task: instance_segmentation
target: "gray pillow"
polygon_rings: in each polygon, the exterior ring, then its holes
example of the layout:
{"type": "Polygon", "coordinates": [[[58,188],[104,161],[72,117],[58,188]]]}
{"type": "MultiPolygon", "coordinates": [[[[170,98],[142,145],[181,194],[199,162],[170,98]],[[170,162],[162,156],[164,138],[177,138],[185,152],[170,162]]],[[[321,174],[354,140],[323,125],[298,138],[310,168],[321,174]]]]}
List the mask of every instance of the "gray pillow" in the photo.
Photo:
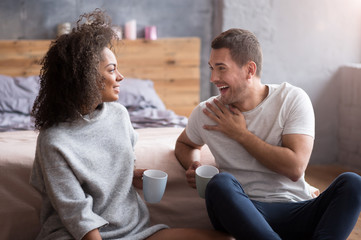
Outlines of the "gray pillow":
{"type": "Polygon", "coordinates": [[[0,113],[18,113],[28,115],[30,115],[31,110],[35,99],[38,93],[39,89],[39,76],[19,77],[13,77],[2,75],[0,75],[0,113]]]}
{"type": "MultiPolygon", "coordinates": [[[[19,113],[29,115],[31,111],[34,101],[38,93],[39,87],[39,76],[19,77],[15,77],[0,75],[0,112],[19,113]]],[[[128,108],[138,108],[142,109],[147,108],[153,108],[161,110],[165,110],[166,108],[164,104],[155,91],[153,83],[151,80],[147,80],[131,78],[127,78],[120,82],[120,90],[118,102],[128,108]]]]}
{"type": "MultiPolygon", "coordinates": [[[[39,76],[19,77],[15,77],[0,75],[0,131],[8,131],[26,129],[33,129],[33,123],[30,117],[31,110],[39,90],[39,76]]],[[[120,82],[120,90],[118,102],[127,107],[129,111],[133,111],[141,109],[149,109],[166,110],[166,108],[162,101],[157,94],[153,86],[153,82],[150,80],[135,79],[127,78],[120,82]]]]}
{"type": "Polygon", "coordinates": [[[153,108],[161,110],[167,110],[164,104],[155,91],[153,81],[133,78],[126,78],[120,82],[120,90],[118,102],[120,103],[129,109],[139,108],[142,109],[149,108],[153,108]]]}

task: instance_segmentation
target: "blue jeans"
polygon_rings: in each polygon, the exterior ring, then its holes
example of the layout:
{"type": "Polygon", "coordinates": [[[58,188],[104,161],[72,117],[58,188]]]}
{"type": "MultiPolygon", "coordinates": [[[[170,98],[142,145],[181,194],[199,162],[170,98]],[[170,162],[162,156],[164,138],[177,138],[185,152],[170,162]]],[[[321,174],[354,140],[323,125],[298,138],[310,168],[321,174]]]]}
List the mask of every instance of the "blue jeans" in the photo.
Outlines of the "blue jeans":
{"type": "Polygon", "coordinates": [[[323,239],[321,240],[332,239],[340,240],[347,239],[358,219],[361,209],[361,177],[354,173],[344,173],[337,177],[333,183],[321,194],[317,198],[310,200],[298,202],[281,202],[269,203],[250,200],[237,180],[230,173],[221,173],[214,176],[207,186],[206,191],[206,202],[208,214],[215,229],[220,231],[227,232],[237,239],[249,239],[253,240],[260,239],[264,240],[269,239],[290,239],[294,240],[299,239],[323,239]]]}

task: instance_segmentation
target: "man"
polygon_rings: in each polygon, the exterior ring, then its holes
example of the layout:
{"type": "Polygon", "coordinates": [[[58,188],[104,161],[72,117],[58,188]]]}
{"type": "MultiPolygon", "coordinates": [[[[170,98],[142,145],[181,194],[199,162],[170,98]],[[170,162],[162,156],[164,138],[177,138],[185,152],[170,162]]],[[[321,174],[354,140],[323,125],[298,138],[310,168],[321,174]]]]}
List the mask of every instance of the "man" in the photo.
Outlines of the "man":
{"type": "Polygon", "coordinates": [[[239,239],[346,239],[354,227],[361,209],[361,177],[353,173],[342,174],[331,184],[330,188],[316,198],[303,177],[312,151],[314,138],[314,114],[311,101],[304,91],[287,83],[275,84],[262,84],[261,79],[262,55],[260,44],[253,33],[241,29],[231,29],[221,34],[213,40],[209,63],[211,71],[211,82],[220,90],[220,95],[199,104],[192,113],[187,126],[177,140],[175,153],[179,161],[186,170],[187,181],[195,188],[195,169],[200,166],[200,149],[206,143],[214,156],[221,173],[212,178],[206,189],[206,203],[209,216],[214,228],[229,233],[239,239]]]}

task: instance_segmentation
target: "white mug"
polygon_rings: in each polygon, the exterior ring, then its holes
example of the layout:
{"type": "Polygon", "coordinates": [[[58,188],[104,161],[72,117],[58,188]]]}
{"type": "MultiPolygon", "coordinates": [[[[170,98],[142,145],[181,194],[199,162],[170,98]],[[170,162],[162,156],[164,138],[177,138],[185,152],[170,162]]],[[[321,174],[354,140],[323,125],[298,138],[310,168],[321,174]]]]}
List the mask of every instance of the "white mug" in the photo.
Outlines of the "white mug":
{"type": "Polygon", "coordinates": [[[145,201],[149,202],[150,203],[156,203],[160,201],[162,199],[166,186],[168,174],[160,170],[145,170],[143,174],[143,192],[145,201]]]}
{"type": "Polygon", "coordinates": [[[216,167],[209,165],[202,165],[196,169],[196,186],[198,193],[201,198],[205,198],[205,194],[206,186],[213,176],[219,173],[219,171],[216,167]]]}

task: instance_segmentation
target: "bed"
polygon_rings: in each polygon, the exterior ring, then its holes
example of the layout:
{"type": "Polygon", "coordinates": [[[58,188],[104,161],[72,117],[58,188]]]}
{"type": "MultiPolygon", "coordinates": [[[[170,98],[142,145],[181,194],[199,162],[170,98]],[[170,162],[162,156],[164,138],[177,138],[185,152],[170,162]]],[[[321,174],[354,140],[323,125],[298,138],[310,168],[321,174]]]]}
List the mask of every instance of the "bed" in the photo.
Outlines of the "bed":
{"type": "MultiPolygon", "coordinates": [[[[166,171],[169,177],[164,196],[160,203],[148,204],[152,223],[164,223],[172,227],[184,227],[211,228],[205,208],[204,200],[198,197],[196,190],[191,188],[187,185],[183,169],[174,156],[174,146],[177,138],[183,129],[192,110],[199,103],[199,88],[200,40],[196,38],[169,38],[152,41],[138,40],[127,40],[114,44],[114,48],[118,61],[120,72],[126,77],[122,82],[119,102],[127,107],[134,127],[139,134],[139,139],[135,149],[137,159],[136,164],[138,168],[158,169],[166,171]]],[[[0,239],[34,239],[40,227],[38,219],[41,202],[40,196],[28,183],[34,157],[37,132],[33,130],[33,124],[29,114],[38,87],[39,61],[48,48],[51,40],[25,40],[7,41],[1,40],[0,45],[0,203],[0,239]]],[[[202,162],[214,165],[214,159],[207,147],[202,149],[202,162]]],[[[143,196],[140,189],[139,194],[143,196]]]]}

